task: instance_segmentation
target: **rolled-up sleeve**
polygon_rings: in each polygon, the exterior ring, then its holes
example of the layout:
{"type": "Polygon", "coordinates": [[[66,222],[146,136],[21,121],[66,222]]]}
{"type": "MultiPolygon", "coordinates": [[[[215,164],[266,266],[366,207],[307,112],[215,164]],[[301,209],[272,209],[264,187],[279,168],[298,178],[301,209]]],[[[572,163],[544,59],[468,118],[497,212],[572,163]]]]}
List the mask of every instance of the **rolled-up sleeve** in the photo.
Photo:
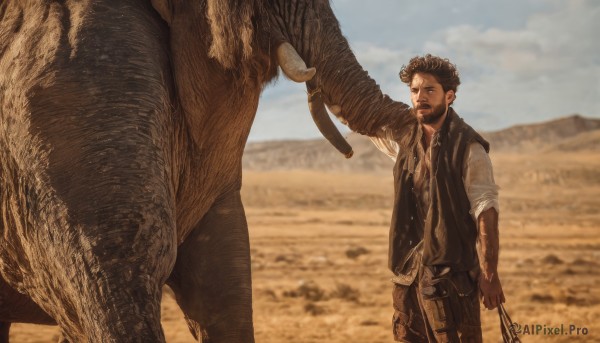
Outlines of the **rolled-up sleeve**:
{"type": "Polygon", "coordinates": [[[394,136],[390,129],[384,128],[378,131],[376,136],[369,137],[375,146],[381,151],[387,155],[395,162],[399,151],[399,144],[394,140],[394,136]]]}
{"type": "Polygon", "coordinates": [[[465,188],[471,207],[471,213],[476,223],[480,214],[490,208],[495,208],[496,212],[499,213],[498,186],[495,184],[492,164],[488,154],[480,143],[476,142],[471,144],[467,150],[463,167],[463,180],[465,188]]]}

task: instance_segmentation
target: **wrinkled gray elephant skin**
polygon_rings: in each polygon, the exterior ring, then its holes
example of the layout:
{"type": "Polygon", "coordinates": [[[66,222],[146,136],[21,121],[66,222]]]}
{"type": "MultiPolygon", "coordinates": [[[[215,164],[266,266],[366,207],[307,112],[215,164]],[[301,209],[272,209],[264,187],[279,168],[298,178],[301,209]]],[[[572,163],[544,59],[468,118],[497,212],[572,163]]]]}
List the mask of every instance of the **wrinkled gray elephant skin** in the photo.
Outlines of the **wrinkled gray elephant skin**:
{"type": "Polygon", "coordinates": [[[404,127],[413,119],[393,114],[406,112],[407,107],[384,96],[355,59],[326,0],[217,0],[187,1],[179,0],[129,1],[121,0],[71,1],[0,1],[0,342],[7,342],[10,323],[21,322],[60,325],[63,342],[164,342],[160,319],[161,288],[166,282],[173,290],[194,336],[203,342],[254,342],[248,229],[240,196],[242,154],[256,111],[261,92],[280,67],[291,80],[307,83],[312,112],[327,138],[348,157],[352,150],[331,127],[324,106],[330,106],[353,130],[372,135],[381,125],[404,127]]]}

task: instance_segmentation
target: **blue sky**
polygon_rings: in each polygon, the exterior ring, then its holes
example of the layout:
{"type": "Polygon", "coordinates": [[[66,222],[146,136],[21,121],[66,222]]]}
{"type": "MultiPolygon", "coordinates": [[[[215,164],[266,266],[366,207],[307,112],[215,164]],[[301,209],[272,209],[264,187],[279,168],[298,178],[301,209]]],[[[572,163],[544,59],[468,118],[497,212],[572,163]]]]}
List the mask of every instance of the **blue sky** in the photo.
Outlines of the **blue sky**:
{"type": "MultiPolygon", "coordinates": [[[[453,108],[476,129],[490,131],[517,124],[537,122],[577,113],[590,117],[600,118],[600,0],[505,0],[501,1],[471,0],[426,0],[414,1],[392,0],[330,0],[342,29],[360,63],[381,86],[382,90],[396,100],[409,103],[407,87],[398,80],[398,71],[412,56],[430,53],[448,58],[459,67],[462,82],[453,108]]],[[[307,108],[305,88],[282,77],[277,82],[269,86],[263,94],[250,136],[250,141],[318,138],[320,134],[312,122],[307,108]]],[[[349,131],[340,124],[341,130],[349,131]]]]}

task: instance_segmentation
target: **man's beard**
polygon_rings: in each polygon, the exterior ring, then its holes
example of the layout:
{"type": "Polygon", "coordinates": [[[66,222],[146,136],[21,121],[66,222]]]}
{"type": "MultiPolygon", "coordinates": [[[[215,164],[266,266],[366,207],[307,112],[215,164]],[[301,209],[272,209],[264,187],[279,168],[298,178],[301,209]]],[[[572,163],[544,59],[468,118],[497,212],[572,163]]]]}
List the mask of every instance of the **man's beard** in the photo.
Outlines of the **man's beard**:
{"type": "Polygon", "coordinates": [[[435,123],[443,116],[447,109],[446,104],[447,103],[443,103],[434,107],[433,106],[431,113],[424,115],[418,117],[418,120],[423,124],[431,124],[435,123]]]}

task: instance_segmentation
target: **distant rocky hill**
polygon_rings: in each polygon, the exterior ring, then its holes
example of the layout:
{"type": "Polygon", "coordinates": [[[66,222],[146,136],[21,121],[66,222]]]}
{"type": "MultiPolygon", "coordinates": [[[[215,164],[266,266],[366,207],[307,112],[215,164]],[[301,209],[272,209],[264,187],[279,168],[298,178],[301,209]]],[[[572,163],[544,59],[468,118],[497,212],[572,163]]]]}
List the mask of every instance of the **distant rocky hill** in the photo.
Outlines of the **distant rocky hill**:
{"type": "Polygon", "coordinates": [[[553,145],[544,150],[548,151],[565,151],[563,152],[572,151],[589,151],[600,152],[600,129],[592,131],[584,132],[569,138],[564,139],[553,145]]]}
{"type": "Polygon", "coordinates": [[[598,141],[594,142],[588,142],[586,138],[586,134],[600,129],[600,119],[585,118],[577,114],[566,117],[542,123],[523,125],[519,125],[495,132],[483,133],[483,135],[491,144],[494,150],[501,151],[527,151],[531,152],[536,151],[552,150],[554,146],[564,144],[568,140],[573,141],[560,149],[565,151],[569,146],[573,149],[580,150],[598,150],[598,141]],[[577,146],[576,141],[581,145],[577,146]],[[580,135],[584,135],[578,138],[576,138],[580,135]]]}
{"type": "MultiPolygon", "coordinates": [[[[367,137],[353,133],[349,133],[346,138],[353,148],[355,153],[351,159],[346,159],[338,152],[324,139],[287,141],[274,141],[250,143],[246,147],[243,159],[243,170],[289,170],[296,169],[307,170],[361,172],[375,172],[388,173],[393,166],[393,162],[389,157],[378,150],[367,137]]],[[[600,151],[600,119],[586,118],[579,115],[572,115],[567,117],[541,123],[515,126],[495,132],[487,132],[481,133],[491,144],[494,152],[521,152],[582,151],[600,151]]]]}
{"type": "Polygon", "coordinates": [[[244,151],[243,164],[244,170],[280,170],[303,169],[329,171],[351,171],[374,172],[384,170],[390,172],[394,162],[386,155],[380,152],[371,142],[369,138],[355,133],[349,133],[346,138],[354,151],[354,157],[347,159],[330,145],[325,139],[307,140],[271,141],[265,142],[249,143],[244,151]]]}

